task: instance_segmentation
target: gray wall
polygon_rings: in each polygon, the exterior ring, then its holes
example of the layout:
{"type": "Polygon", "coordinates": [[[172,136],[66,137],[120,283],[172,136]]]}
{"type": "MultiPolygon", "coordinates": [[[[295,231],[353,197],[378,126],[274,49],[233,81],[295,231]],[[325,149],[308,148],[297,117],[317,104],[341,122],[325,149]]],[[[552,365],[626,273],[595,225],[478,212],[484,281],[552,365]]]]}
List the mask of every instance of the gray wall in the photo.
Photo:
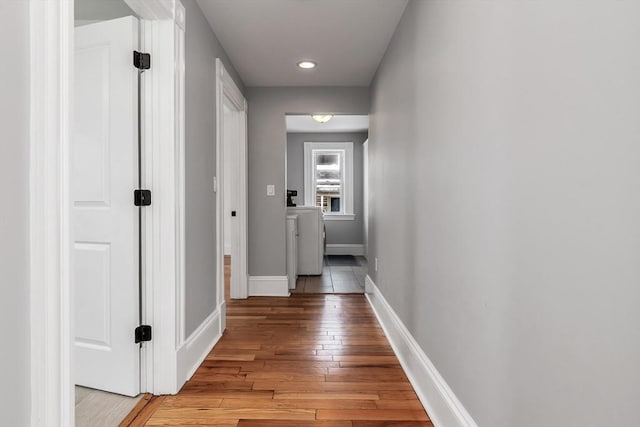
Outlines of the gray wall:
{"type": "Polygon", "coordinates": [[[354,142],[354,157],[353,161],[354,177],[354,207],[355,219],[351,221],[325,221],[327,234],[326,239],[326,244],[364,244],[363,201],[363,152],[362,145],[368,138],[368,132],[360,132],[356,133],[287,133],[287,188],[298,190],[298,196],[294,199],[299,206],[304,205],[304,142],[354,142]]]}
{"type": "Polygon", "coordinates": [[[259,88],[247,88],[247,99],[249,103],[248,128],[249,186],[249,274],[259,276],[286,276],[285,255],[286,180],[285,175],[287,142],[285,117],[286,113],[332,112],[336,114],[367,114],[369,110],[369,89],[365,87],[263,87],[259,88]],[[275,197],[266,196],[266,184],[275,184],[275,197]]]}
{"type": "Polygon", "coordinates": [[[0,271],[2,276],[0,286],[0,335],[3,343],[0,352],[0,427],[29,426],[30,395],[29,252],[28,242],[29,236],[29,20],[29,2],[16,1],[0,2],[0,50],[5,66],[0,67],[0,125],[3,134],[0,144],[0,191],[2,203],[0,218],[0,271]]]}
{"type": "Polygon", "coordinates": [[[76,22],[81,21],[100,21],[113,19],[128,16],[136,16],[136,15],[123,0],[74,0],[74,18],[76,22]]]}
{"type": "Polygon", "coordinates": [[[565,426],[638,426],[637,406],[640,401],[640,55],[639,1],[487,2],[411,1],[373,82],[370,138],[371,183],[370,252],[380,260],[376,284],[479,425],[488,427],[565,426]]]}
{"type": "Polygon", "coordinates": [[[186,188],[186,332],[187,336],[197,328],[216,307],[216,264],[215,196],[212,185],[215,168],[216,117],[215,96],[215,58],[220,57],[242,91],[242,83],[195,0],[181,0],[186,9],[186,188]]]}

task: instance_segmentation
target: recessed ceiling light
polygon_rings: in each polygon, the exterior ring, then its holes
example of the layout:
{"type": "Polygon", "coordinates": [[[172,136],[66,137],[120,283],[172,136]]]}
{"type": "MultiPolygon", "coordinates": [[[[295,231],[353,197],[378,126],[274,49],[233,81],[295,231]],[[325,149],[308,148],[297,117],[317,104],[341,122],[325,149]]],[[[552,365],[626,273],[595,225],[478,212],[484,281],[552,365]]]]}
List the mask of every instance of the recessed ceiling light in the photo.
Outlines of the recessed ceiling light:
{"type": "Polygon", "coordinates": [[[302,60],[304,61],[299,61],[297,64],[298,67],[304,69],[312,69],[316,67],[317,65],[317,63],[313,61],[307,60],[302,60]]]}
{"type": "Polygon", "coordinates": [[[332,119],[333,115],[329,114],[316,114],[311,116],[313,120],[319,123],[325,123],[332,119]]]}

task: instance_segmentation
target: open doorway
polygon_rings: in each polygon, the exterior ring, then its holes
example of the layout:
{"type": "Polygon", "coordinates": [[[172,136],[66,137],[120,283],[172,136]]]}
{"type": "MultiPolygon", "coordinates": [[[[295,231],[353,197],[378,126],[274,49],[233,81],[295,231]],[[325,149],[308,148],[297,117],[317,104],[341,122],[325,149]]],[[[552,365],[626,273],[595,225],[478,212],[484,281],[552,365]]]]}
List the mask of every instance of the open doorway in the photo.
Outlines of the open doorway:
{"type": "MultiPolygon", "coordinates": [[[[189,372],[177,364],[179,351],[190,364],[199,355],[187,352],[184,334],[184,184],[184,44],[185,11],[178,0],[159,3],[154,0],[124,0],[142,21],[143,47],[153,54],[154,71],[145,75],[149,84],[142,85],[145,101],[143,132],[145,158],[153,159],[144,170],[147,185],[156,184],[154,198],[164,201],[147,207],[144,224],[145,258],[143,269],[137,268],[139,257],[126,256],[127,280],[138,297],[127,298],[121,308],[127,319],[135,318],[133,330],[127,322],[125,332],[113,324],[121,307],[120,293],[106,292],[106,285],[113,282],[115,258],[110,240],[91,234],[93,226],[73,220],[83,207],[97,215],[91,220],[99,220],[100,205],[107,214],[120,203],[121,194],[115,195],[113,162],[121,159],[106,153],[122,147],[117,143],[113,148],[98,137],[85,146],[92,168],[76,160],[78,146],[74,146],[77,119],[86,113],[78,104],[75,77],[84,78],[92,74],[74,71],[74,2],[31,2],[30,24],[31,174],[31,239],[34,250],[31,257],[30,301],[31,359],[32,384],[39,385],[31,388],[31,416],[36,424],[75,426],[74,384],[80,381],[76,344],[79,331],[86,350],[100,351],[121,341],[118,334],[125,334],[133,356],[125,366],[130,369],[138,359],[137,369],[125,380],[138,389],[112,390],[130,396],[142,391],[163,394],[176,393],[189,372]],[[144,342],[142,351],[135,331],[140,324],[139,272],[153,278],[154,286],[145,286],[142,319],[146,325],[158,326],[153,332],[153,341],[144,342]],[[101,291],[96,304],[78,293],[77,281],[84,274],[90,286],[101,291]],[[96,307],[98,316],[81,329],[78,310],[90,310],[96,307]],[[72,177],[79,172],[92,179],[95,187],[72,177]],[[85,236],[78,236],[76,228],[81,228],[85,236]],[[76,262],[79,255],[86,258],[82,263],[76,262]],[[82,298],[87,302],[86,307],[79,303],[82,298]],[[77,267],[84,263],[86,270],[77,267]]],[[[110,121],[105,118],[111,110],[110,78],[105,77],[104,67],[94,67],[95,72],[102,75],[103,86],[83,83],[96,96],[86,108],[103,111],[94,127],[83,120],[82,126],[92,129],[110,121]]],[[[121,173],[130,184],[133,169],[134,185],[126,189],[127,204],[134,207],[134,227],[122,228],[132,246],[139,250],[134,192],[139,187],[135,167],[121,173]]],[[[127,44],[126,57],[118,55],[131,73],[126,79],[137,79],[132,43],[127,44]]],[[[105,43],[87,47],[85,61],[93,56],[109,64],[110,56],[103,53],[105,43]]],[[[135,89],[122,91],[128,99],[123,106],[113,101],[132,117],[138,93],[135,89]]],[[[112,370],[89,361],[90,369],[109,374],[112,370]]],[[[111,222],[112,237],[120,242],[120,227],[111,222]]],[[[135,135],[136,124],[122,127],[130,135],[135,135]]],[[[138,146],[135,142],[129,145],[135,159],[138,146]]],[[[107,6],[105,1],[97,1],[98,7],[107,6]]],[[[129,33],[135,34],[135,26],[132,22],[129,33]]],[[[123,162],[129,163],[132,156],[126,155],[123,162]]],[[[96,234],[106,227],[95,226],[96,234]]],[[[101,21],[105,18],[97,17],[87,21],[101,21]]],[[[109,137],[110,129],[101,134],[109,137]]],[[[107,21],[123,18],[108,17],[107,21]]]]}
{"type": "Polygon", "coordinates": [[[369,119],[367,115],[306,114],[286,115],[287,135],[287,187],[289,198],[287,202],[288,221],[296,221],[297,234],[296,247],[296,271],[289,270],[289,275],[294,275],[298,278],[290,286],[292,293],[364,293],[364,283],[367,272],[365,225],[364,218],[364,168],[363,145],[368,139],[368,125],[369,119]]]}
{"type": "Polygon", "coordinates": [[[104,2],[82,0],[75,2],[74,31],[74,117],[72,131],[70,184],[72,205],[71,214],[74,290],[74,336],[75,426],[116,425],[123,420],[140,399],[141,356],[142,346],[132,340],[133,333],[142,322],[143,248],[142,232],[144,225],[142,207],[135,206],[132,195],[134,189],[142,188],[142,169],[144,162],[140,129],[140,84],[143,70],[133,65],[133,51],[140,51],[140,22],[136,15],[123,0],[104,2]]]}
{"type": "Polygon", "coordinates": [[[217,206],[218,291],[224,295],[224,301],[247,298],[248,293],[247,256],[247,237],[248,219],[247,196],[247,102],[219,59],[216,60],[217,134],[216,149],[218,174],[216,178],[217,206]]]}

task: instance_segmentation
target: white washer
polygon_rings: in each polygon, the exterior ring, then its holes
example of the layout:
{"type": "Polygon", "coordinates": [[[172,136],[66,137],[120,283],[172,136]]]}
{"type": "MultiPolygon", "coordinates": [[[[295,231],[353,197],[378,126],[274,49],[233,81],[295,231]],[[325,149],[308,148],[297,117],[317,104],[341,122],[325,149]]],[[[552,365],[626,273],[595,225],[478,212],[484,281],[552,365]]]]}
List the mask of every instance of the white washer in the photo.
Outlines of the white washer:
{"type": "Polygon", "coordinates": [[[323,271],[324,255],[324,247],[325,237],[323,213],[321,207],[287,207],[287,215],[298,215],[298,237],[297,244],[298,248],[297,265],[297,274],[304,275],[321,275],[323,271]]]}

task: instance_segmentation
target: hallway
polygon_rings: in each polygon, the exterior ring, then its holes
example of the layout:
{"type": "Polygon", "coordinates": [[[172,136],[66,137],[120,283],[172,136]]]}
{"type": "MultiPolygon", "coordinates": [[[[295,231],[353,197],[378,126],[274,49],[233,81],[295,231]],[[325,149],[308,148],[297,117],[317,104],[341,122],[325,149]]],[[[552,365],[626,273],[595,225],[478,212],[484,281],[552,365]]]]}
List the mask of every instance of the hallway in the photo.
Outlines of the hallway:
{"type": "Polygon", "coordinates": [[[254,298],[230,301],[227,311],[227,331],[192,378],[176,396],[163,396],[155,398],[146,405],[129,426],[171,425],[260,426],[297,426],[353,427],[396,426],[428,427],[433,426],[414,392],[365,298],[358,295],[312,295],[296,294],[289,298],[254,298]]]}

